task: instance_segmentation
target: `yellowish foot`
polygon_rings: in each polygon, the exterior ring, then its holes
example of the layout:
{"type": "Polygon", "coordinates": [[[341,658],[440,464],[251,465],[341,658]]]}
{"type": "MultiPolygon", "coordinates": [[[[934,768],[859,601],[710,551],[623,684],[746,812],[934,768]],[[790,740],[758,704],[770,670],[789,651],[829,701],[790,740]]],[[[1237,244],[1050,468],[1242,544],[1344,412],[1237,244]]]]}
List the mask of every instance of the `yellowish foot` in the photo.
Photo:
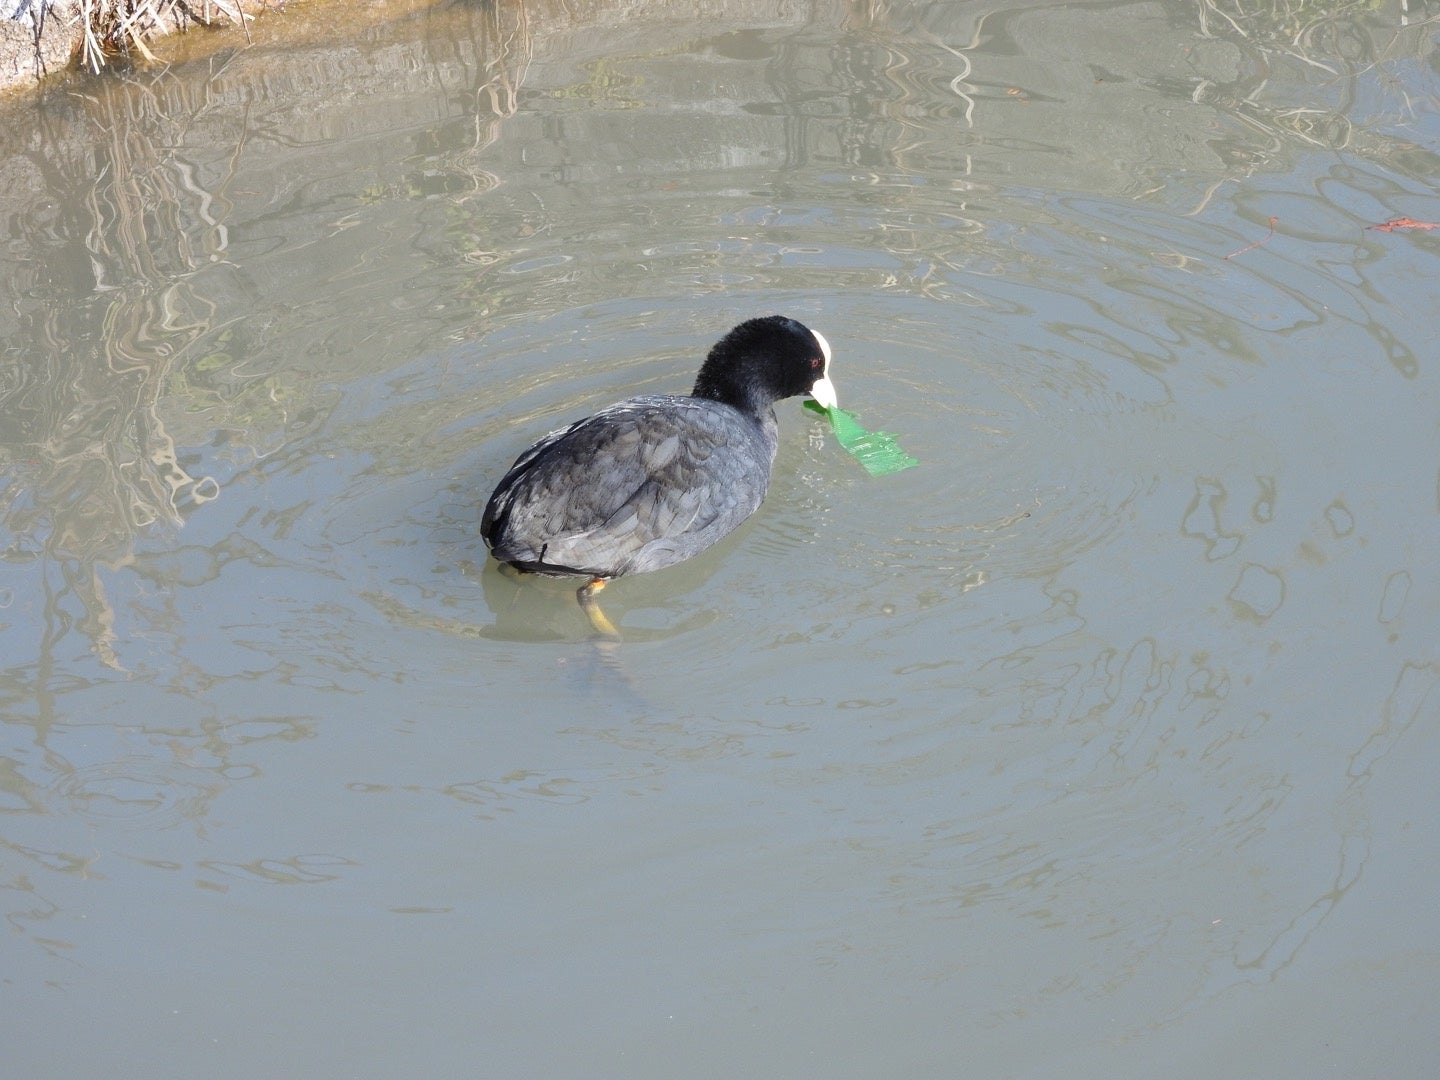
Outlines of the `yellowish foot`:
{"type": "Polygon", "coordinates": [[[577,591],[577,599],[593,629],[603,637],[619,640],[620,636],[619,631],[601,610],[594,596],[608,584],[605,578],[595,578],[577,591]]]}

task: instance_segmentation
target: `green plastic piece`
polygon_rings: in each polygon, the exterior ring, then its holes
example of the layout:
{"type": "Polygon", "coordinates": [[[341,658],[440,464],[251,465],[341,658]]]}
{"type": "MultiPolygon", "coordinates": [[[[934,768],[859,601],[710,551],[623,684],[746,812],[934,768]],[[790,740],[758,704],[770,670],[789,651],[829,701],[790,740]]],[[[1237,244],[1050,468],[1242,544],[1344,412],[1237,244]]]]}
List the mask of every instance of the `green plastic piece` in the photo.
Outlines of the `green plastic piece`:
{"type": "Polygon", "coordinates": [[[903,450],[892,434],[883,432],[869,432],[859,422],[855,415],[838,407],[827,410],[812,400],[806,400],[803,405],[813,411],[828,416],[841,446],[857,460],[871,476],[880,476],[896,472],[918,465],[919,461],[903,450]]]}

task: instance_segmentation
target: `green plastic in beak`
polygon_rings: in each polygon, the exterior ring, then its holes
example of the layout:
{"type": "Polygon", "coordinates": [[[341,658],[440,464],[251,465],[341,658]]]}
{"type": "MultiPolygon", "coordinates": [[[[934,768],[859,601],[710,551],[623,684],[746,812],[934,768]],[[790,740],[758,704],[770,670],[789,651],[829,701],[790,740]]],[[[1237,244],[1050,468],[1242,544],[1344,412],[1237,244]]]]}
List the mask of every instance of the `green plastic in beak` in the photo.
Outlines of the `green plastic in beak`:
{"type": "Polygon", "coordinates": [[[903,450],[892,434],[883,432],[870,432],[863,428],[854,414],[837,407],[826,409],[813,400],[806,400],[803,405],[812,411],[828,416],[841,446],[863,466],[871,476],[881,476],[919,465],[919,461],[903,450]]]}

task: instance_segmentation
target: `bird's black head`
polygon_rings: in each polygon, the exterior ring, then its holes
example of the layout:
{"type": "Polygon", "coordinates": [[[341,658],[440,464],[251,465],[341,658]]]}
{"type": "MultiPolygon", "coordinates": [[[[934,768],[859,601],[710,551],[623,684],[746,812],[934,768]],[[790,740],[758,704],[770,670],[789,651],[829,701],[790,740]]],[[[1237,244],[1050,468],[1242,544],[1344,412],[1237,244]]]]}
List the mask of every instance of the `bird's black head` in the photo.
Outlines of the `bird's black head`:
{"type": "Polygon", "coordinates": [[[713,347],[701,369],[693,391],[693,396],[724,402],[753,415],[759,415],[780,399],[808,393],[827,409],[836,405],[836,395],[828,374],[832,351],[824,337],[796,320],[784,316],[774,315],[749,320],[734,327],[713,347]]]}

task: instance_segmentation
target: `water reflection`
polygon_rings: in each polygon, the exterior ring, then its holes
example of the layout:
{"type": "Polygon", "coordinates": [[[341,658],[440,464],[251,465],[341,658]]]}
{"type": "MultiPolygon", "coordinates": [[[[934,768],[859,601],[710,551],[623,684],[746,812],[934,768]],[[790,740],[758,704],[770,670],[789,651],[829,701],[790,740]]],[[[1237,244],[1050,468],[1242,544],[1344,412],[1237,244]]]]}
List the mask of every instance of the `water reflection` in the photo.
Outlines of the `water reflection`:
{"type": "MultiPolygon", "coordinates": [[[[78,603],[77,626],[105,665],[117,668],[112,610],[101,571],[130,565],[139,539],[182,524],[194,511],[221,495],[221,481],[198,462],[213,455],[227,471],[273,454],[314,427],[325,391],[268,356],[268,345],[304,314],[282,305],[255,306],[265,287],[256,245],[256,189],[236,184],[237,171],[258,143],[290,140],[236,99],[244,84],[224,87],[226,64],[211,60],[211,74],[198,79],[137,75],[127,80],[79,80],[6,128],[44,194],[41,202],[14,213],[14,245],[23,257],[6,262],[6,293],[20,298],[8,334],[0,440],[8,477],[1,491],[10,562],[38,559],[58,572],[60,593],[50,606],[78,603]],[[231,240],[236,231],[246,238],[237,254],[231,240]]],[[[431,148],[459,167],[494,141],[504,118],[512,114],[531,49],[525,6],[503,5],[467,17],[474,34],[454,39],[451,56],[436,61],[469,74],[469,132],[445,135],[431,148]]],[[[470,169],[464,192],[484,191],[499,182],[491,173],[470,169]]],[[[423,174],[415,174],[409,195],[429,196],[423,174]]],[[[367,192],[371,201],[394,193],[382,187],[367,192]]],[[[314,241],[297,236],[294,251],[314,241]]]]}
{"type": "MultiPolygon", "coordinates": [[[[1131,1044],[1215,1009],[1235,986],[1296,992],[1296,971],[1415,922],[1395,839],[1429,796],[1396,772],[1423,758],[1435,697],[1436,590],[1419,565],[1437,506],[1433,327],[1415,284],[1435,277],[1427,238],[1363,228],[1401,213],[1434,221],[1433,8],[1331,6],[1323,12],[1139,5],[701,4],[690,10],[508,2],[437,6],[338,50],[218,53],[176,70],[73,83],[0,133],[7,307],[0,314],[0,791],[9,921],[30,943],[11,984],[57,982],[96,1018],[93,1038],[123,1048],[152,1027],[127,1011],[187,983],[197,939],[240,997],[283,1000],[305,970],[333,972],[339,1009],[305,1017],[337,1047],[360,1047],[331,1015],[368,1015],[346,988],[394,973],[387,1002],[446,992],[517,1012],[491,1061],[547,1043],[556,1004],[611,1031],[643,1028],[653,999],[701,1005],[674,1060],[707,1061],[708,1040],[759,1026],[782,1049],[818,1032],[798,1001],[840,1018],[896,1061],[960,1030],[981,1073],[1047,1075],[1081,1045],[1107,1074],[1125,1067],[1094,1030],[1131,1044]],[[483,493],[534,432],[631,393],[685,388],[699,348],[756,308],[792,310],[837,342],[837,377],[871,426],[899,430],[923,467],[871,483],[799,409],[781,415],[782,447],[766,512],[714,555],[605,594],[627,637],[619,666],[590,648],[570,587],[506,581],[485,565],[473,531],[483,493]],[[685,943],[686,970],[646,966],[656,941],[685,943]],[[154,969],[114,962],[119,924],[154,969]],[[604,972],[604,1002],[576,987],[604,972]]],[[[47,1031],[38,995],[11,1013],[47,1031]]],[[[203,1012],[214,1030],[254,1041],[219,1012],[203,1012]]]]}

